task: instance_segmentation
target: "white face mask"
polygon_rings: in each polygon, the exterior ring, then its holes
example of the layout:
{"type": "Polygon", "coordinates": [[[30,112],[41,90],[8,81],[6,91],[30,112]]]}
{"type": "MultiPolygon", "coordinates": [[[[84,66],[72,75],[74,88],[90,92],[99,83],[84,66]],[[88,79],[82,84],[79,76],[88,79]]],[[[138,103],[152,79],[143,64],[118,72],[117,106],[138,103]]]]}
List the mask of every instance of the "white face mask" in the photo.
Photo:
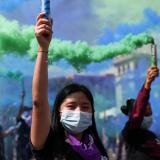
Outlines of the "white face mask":
{"type": "Polygon", "coordinates": [[[146,118],[145,116],[142,122],[141,127],[144,129],[149,129],[152,124],[153,120],[152,116],[147,116],[146,118]]]}
{"type": "Polygon", "coordinates": [[[68,110],[64,110],[63,112],[62,110],[62,113],[60,121],[65,129],[69,132],[72,133],[80,133],[87,129],[88,127],[92,125],[92,113],[77,111],[68,110]]]}

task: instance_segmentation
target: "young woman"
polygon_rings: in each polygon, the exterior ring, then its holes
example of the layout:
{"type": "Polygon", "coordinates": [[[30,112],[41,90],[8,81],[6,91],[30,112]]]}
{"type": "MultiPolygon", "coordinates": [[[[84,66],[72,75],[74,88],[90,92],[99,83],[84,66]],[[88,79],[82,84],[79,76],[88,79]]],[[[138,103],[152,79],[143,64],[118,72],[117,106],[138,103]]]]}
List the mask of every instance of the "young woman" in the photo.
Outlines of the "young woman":
{"type": "Polygon", "coordinates": [[[52,116],[50,121],[50,108],[48,102],[48,65],[47,60],[48,54],[48,50],[52,35],[52,24],[51,20],[43,19],[44,15],[42,12],[37,18],[37,22],[35,28],[35,35],[37,39],[39,47],[37,57],[33,79],[32,93],[33,103],[32,121],[31,130],[31,141],[33,153],[37,160],[52,160],[56,159],[63,160],[61,159],[72,160],[107,160],[108,158],[106,151],[100,139],[99,139],[96,127],[94,115],[94,103],[93,98],[91,93],[85,86],[78,84],[71,84],[65,87],[58,93],[54,104],[52,116]]]}

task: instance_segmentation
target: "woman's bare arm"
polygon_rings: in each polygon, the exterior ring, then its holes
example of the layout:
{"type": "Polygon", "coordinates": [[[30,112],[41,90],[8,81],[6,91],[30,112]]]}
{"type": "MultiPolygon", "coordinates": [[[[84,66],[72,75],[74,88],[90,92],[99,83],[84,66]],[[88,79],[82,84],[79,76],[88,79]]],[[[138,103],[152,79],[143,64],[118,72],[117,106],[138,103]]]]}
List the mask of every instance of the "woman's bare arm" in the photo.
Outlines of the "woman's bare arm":
{"type": "Polygon", "coordinates": [[[43,19],[44,15],[42,12],[37,18],[37,22],[35,28],[35,34],[39,46],[38,51],[37,58],[34,71],[32,86],[32,96],[33,108],[32,115],[31,136],[31,141],[33,145],[36,149],[41,149],[45,142],[49,132],[50,126],[50,110],[48,100],[48,60],[47,62],[48,54],[48,50],[49,46],[52,36],[52,25],[51,20],[43,19]]]}

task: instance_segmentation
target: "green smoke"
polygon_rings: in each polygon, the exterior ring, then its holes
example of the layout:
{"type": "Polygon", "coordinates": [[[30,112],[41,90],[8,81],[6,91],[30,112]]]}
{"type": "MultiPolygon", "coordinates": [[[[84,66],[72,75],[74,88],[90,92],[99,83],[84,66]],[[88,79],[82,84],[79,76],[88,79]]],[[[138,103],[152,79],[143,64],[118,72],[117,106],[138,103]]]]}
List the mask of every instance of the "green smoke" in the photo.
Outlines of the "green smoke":
{"type": "Polygon", "coordinates": [[[6,77],[7,77],[18,80],[19,81],[21,81],[23,78],[23,76],[21,72],[17,71],[13,72],[9,71],[6,75],[6,77]]]}
{"type": "Polygon", "coordinates": [[[5,77],[17,80],[18,81],[24,80],[22,79],[24,78],[22,73],[19,71],[9,71],[2,69],[0,69],[0,77],[5,77]]]}
{"type": "MultiPolygon", "coordinates": [[[[142,46],[149,43],[154,43],[154,41],[152,37],[144,33],[143,34],[135,35],[128,35],[123,39],[120,42],[114,43],[107,45],[102,45],[91,47],[85,42],[78,41],[75,43],[70,42],[72,41],[63,41],[56,39],[55,39],[51,42],[49,54],[48,57],[50,65],[51,64],[61,59],[64,59],[76,69],[79,71],[86,67],[86,65],[90,64],[91,63],[100,62],[114,57],[119,55],[128,54],[132,52],[132,50],[133,50],[142,46]]],[[[5,17],[0,16],[0,25],[1,23],[0,32],[0,54],[1,56],[8,53],[12,53],[18,55],[23,55],[28,54],[33,60],[36,59],[37,53],[37,43],[35,39],[33,28],[32,26],[20,26],[17,21],[9,21],[4,18],[5,17]]]]}
{"type": "Polygon", "coordinates": [[[10,21],[6,19],[2,16],[0,14],[0,25],[1,23],[0,30],[0,55],[2,55],[8,53],[14,53],[19,55],[23,55],[26,54],[27,50],[29,50],[30,42],[34,37],[34,33],[33,28],[32,26],[20,26],[17,21],[10,21]]]}
{"type": "Polygon", "coordinates": [[[17,71],[8,71],[4,69],[1,68],[0,71],[0,77],[13,79],[17,80],[20,84],[23,89],[24,87],[24,77],[22,73],[23,72],[17,71]]]}
{"type": "MultiPolygon", "coordinates": [[[[120,42],[114,43],[107,45],[101,45],[93,47],[91,47],[85,42],[78,41],[74,44],[70,41],[62,41],[55,39],[51,42],[49,56],[49,62],[50,64],[57,61],[61,59],[64,59],[75,68],[79,71],[84,68],[86,67],[86,65],[91,63],[104,61],[104,60],[113,58],[114,57],[119,55],[130,54],[133,50],[143,46],[143,45],[151,43],[153,44],[154,43],[154,39],[150,36],[148,34],[142,33],[143,34],[135,35],[129,34],[122,40],[120,42]]],[[[35,39],[31,44],[31,49],[29,52],[31,55],[32,59],[35,59],[37,55],[36,50],[37,52],[37,45],[35,39]]]]}

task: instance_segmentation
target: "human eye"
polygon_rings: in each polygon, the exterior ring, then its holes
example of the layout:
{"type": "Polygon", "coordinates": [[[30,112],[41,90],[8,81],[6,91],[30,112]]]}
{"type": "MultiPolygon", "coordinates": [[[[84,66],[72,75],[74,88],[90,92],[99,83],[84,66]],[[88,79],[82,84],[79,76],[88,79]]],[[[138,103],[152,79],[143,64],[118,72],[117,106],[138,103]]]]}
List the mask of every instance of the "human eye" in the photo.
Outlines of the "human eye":
{"type": "Polygon", "coordinates": [[[71,104],[73,105],[70,104],[70,105],[65,106],[70,110],[74,110],[75,109],[75,105],[71,104]]]}
{"type": "Polygon", "coordinates": [[[88,105],[84,105],[80,108],[83,108],[81,109],[87,111],[90,110],[90,106],[88,105]]]}

